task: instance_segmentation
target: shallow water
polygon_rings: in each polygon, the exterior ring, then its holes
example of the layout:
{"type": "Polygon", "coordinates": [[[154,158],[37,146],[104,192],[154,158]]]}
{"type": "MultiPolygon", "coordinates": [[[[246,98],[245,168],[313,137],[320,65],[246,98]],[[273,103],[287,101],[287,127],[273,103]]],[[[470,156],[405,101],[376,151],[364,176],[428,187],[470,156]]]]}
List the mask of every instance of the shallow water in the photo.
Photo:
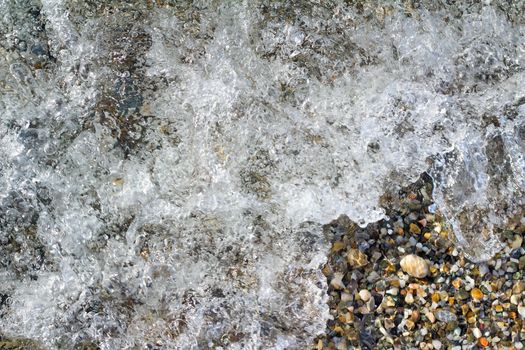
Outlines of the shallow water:
{"type": "Polygon", "coordinates": [[[415,181],[425,171],[434,178],[436,208],[444,214],[460,245],[475,262],[487,259],[499,249],[497,232],[521,218],[524,198],[525,103],[523,7],[501,4],[439,6],[435,4],[403,5],[333,2],[292,4],[197,2],[191,6],[160,1],[130,3],[43,0],[0,3],[0,292],[10,299],[0,310],[0,330],[40,341],[50,349],[67,349],[89,341],[103,349],[170,348],[302,348],[323,330],[328,314],[325,298],[326,283],[318,268],[325,262],[329,238],[323,233],[322,225],[344,213],[363,227],[384,217],[380,196],[415,181]]]}

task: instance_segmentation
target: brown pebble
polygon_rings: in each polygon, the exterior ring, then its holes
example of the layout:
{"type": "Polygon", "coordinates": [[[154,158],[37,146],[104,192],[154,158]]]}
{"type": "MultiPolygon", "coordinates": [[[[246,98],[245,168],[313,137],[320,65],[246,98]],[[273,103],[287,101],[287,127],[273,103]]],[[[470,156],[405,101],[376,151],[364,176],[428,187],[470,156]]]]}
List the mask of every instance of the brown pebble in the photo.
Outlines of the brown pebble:
{"type": "Polygon", "coordinates": [[[420,234],[421,232],[421,230],[418,225],[417,225],[413,223],[412,222],[409,226],[409,231],[414,234],[420,234]]]}
{"type": "Polygon", "coordinates": [[[511,244],[511,248],[514,249],[519,249],[521,246],[523,242],[523,237],[520,235],[515,235],[514,240],[511,244]]]}
{"type": "Polygon", "coordinates": [[[112,184],[115,186],[123,186],[124,182],[124,179],[120,177],[118,177],[116,178],[112,181],[112,184]]]}
{"type": "Polygon", "coordinates": [[[513,294],[521,294],[525,289],[525,281],[521,280],[517,282],[516,282],[513,287],[512,290],[513,294]]]}
{"type": "Polygon", "coordinates": [[[345,244],[341,241],[336,241],[333,245],[331,250],[333,251],[331,252],[337,252],[341,250],[345,247],[345,244]]]}
{"type": "Polygon", "coordinates": [[[420,316],[420,312],[417,310],[413,310],[411,314],[410,319],[415,322],[417,322],[419,320],[420,316]]]}
{"type": "Polygon", "coordinates": [[[360,251],[360,250],[352,248],[348,251],[347,258],[348,263],[353,267],[362,267],[368,264],[368,260],[367,255],[360,251]]]}

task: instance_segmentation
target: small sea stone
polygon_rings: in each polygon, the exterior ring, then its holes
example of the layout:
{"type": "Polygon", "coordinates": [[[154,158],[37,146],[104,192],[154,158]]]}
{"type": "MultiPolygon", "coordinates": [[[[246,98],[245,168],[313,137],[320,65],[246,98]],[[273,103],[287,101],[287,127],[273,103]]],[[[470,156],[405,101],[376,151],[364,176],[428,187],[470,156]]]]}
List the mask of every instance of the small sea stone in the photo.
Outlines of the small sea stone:
{"type": "Polygon", "coordinates": [[[400,264],[404,272],[408,273],[411,276],[418,278],[423,278],[428,275],[429,271],[428,263],[422,258],[418,256],[413,254],[409,254],[401,259],[400,264]]]}
{"type": "Polygon", "coordinates": [[[512,242],[511,247],[512,249],[516,249],[520,248],[523,242],[523,237],[520,235],[515,235],[514,237],[514,241],[512,242]]]}
{"type": "Polygon", "coordinates": [[[447,310],[438,310],[436,313],[436,317],[439,321],[448,323],[457,320],[457,316],[453,313],[447,310]]]}
{"type": "Polygon", "coordinates": [[[473,328],[472,331],[475,338],[477,339],[481,338],[482,334],[479,328],[475,327],[477,328],[473,328]]]}
{"type": "Polygon", "coordinates": [[[525,289],[525,281],[522,280],[515,283],[512,289],[513,294],[521,294],[525,289]]]}
{"type": "Polygon", "coordinates": [[[417,322],[419,320],[420,316],[420,312],[417,310],[413,310],[411,314],[410,319],[415,322],[417,322]]]}
{"type": "Polygon", "coordinates": [[[517,310],[520,316],[525,319],[525,306],[521,305],[519,306],[518,306],[517,310]]]}
{"type": "Polygon", "coordinates": [[[478,288],[473,288],[471,291],[471,295],[474,300],[479,301],[483,299],[484,295],[482,291],[478,288]]]}
{"type": "Polygon", "coordinates": [[[412,222],[409,226],[409,231],[414,234],[420,234],[421,232],[421,230],[417,224],[413,223],[412,222]]]}
{"type": "Polygon", "coordinates": [[[344,302],[352,301],[352,295],[348,293],[343,292],[342,294],[341,292],[341,301],[344,302]]]}
{"type": "Polygon", "coordinates": [[[431,312],[427,312],[425,315],[430,322],[433,323],[437,320],[436,319],[435,315],[431,312]]]}
{"type": "Polygon", "coordinates": [[[412,294],[413,293],[407,293],[407,295],[405,297],[405,303],[410,304],[412,304],[414,302],[414,298],[412,294]]]}
{"type": "Polygon", "coordinates": [[[357,267],[357,268],[365,266],[368,264],[368,260],[367,255],[357,249],[353,248],[348,251],[347,258],[348,263],[353,267],[357,267]]]}
{"type": "Polygon", "coordinates": [[[392,288],[386,291],[386,295],[387,294],[395,296],[398,294],[399,290],[400,289],[393,287],[395,288],[392,288]]]}
{"type": "Polygon", "coordinates": [[[488,268],[487,264],[483,263],[478,266],[479,273],[481,277],[482,277],[489,272],[489,268],[488,268]]]}
{"type": "Polygon", "coordinates": [[[489,344],[489,342],[487,338],[483,337],[482,336],[479,340],[479,344],[483,347],[487,347],[489,344]]]}
{"type": "Polygon", "coordinates": [[[469,293],[464,290],[460,290],[460,291],[457,295],[457,297],[461,300],[465,300],[469,298],[469,293]]]}
{"type": "Polygon", "coordinates": [[[523,255],[523,256],[519,258],[519,267],[520,269],[524,269],[525,267],[525,255],[523,255]]]}
{"type": "Polygon", "coordinates": [[[453,281],[452,282],[452,286],[453,284],[454,288],[459,289],[461,286],[462,282],[460,278],[458,278],[453,281]]]}
{"type": "Polygon", "coordinates": [[[359,291],[359,295],[362,301],[367,302],[371,297],[371,293],[367,290],[364,289],[359,291]]]}
{"type": "Polygon", "coordinates": [[[333,288],[336,289],[340,290],[345,288],[344,282],[343,284],[342,279],[345,276],[341,273],[337,272],[338,273],[334,273],[334,277],[332,279],[330,283],[333,288]]]}

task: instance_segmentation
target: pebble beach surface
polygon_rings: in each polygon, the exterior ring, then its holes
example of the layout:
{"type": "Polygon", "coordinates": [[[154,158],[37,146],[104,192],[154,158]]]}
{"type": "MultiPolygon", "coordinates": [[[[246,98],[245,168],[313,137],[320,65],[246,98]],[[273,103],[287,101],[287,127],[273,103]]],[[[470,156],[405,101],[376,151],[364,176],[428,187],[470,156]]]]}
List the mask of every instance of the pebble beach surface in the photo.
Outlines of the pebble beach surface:
{"type": "Polygon", "coordinates": [[[522,349],[525,345],[525,310],[524,299],[525,281],[522,276],[525,265],[525,251],[523,247],[524,225],[520,223],[501,233],[505,248],[490,260],[479,264],[471,263],[455,245],[453,236],[440,214],[429,212],[431,184],[422,180],[412,187],[402,191],[388,214],[389,219],[362,229],[343,216],[326,227],[335,235],[329,259],[323,270],[329,284],[329,302],[332,319],[328,322],[325,336],[316,339],[314,349],[455,349],[522,349]]]}

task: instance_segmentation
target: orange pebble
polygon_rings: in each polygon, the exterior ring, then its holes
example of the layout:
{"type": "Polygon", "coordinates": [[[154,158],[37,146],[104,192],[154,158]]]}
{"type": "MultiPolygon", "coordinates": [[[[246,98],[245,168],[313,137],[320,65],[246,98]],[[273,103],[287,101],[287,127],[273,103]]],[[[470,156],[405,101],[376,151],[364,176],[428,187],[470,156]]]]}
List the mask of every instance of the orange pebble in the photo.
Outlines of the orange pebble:
{"type": "Polygon", "coordinates": [[[433,293],[431,297],[432,301],[437,303],[438,302],[440,301],[440,295],[437,293],[433,293]]]}
{"type": "Polygon", "coordinates": [[[471,294],[472,298],[478,301],[482,300],[484,296],[483,292],[479,289],[478,288],[474,288],[471,290],[471,294]]]}
{"type": "Polygon", "coordinates": [[[455,287],[453,288],[459,289],[461,287],[462,281],[460,278],[455,279],[452,283],[452,285],[455,287]]]}
{"type": "Polygon", "coordinates": [[[483,347],[487,347],[489,344],[488,340],[486,339],[488,338],[482,337],[479,340],[479,344],[483,347]]]}

